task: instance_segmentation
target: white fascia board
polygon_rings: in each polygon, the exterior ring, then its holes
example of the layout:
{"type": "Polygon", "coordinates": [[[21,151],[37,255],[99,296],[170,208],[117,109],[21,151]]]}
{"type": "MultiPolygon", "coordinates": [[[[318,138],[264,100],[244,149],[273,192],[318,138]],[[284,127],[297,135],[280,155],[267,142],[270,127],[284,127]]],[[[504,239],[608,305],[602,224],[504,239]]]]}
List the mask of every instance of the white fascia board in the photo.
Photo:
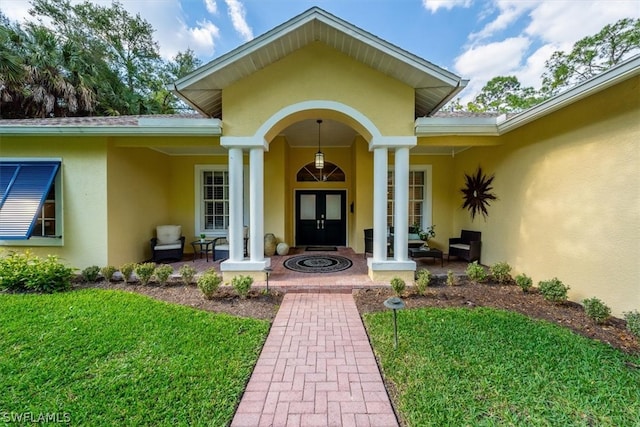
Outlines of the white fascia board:
{"type": "MultiPolygon", "coordinates": [[[[204,136],[222,136],[222,124],[220,120],[216,119],[174,119],[172,124],[170,119],[163,124],[161,118],[158,124],[154,125],[150,124],[146,126],[142,123],[138,126],[10,126],[6,127],[0,126],[0,135],[12,135],[16,136],[25,135],[72,135],[137,136],[150,135],[154,136],[165,135],[204,136]],[[218,123],[202,123],[210,120],[218,123]]],[[[141,122],[146,121],[141,118],[141,122]]],[[[156,119],[149,119],[153,121],[156,119]]]]}
{"type": "Polygon", "coordinates": [[[455,87],[459,86],[462,80],[454,74],[375,36],[319,8],[315,7],[302,14],[274,28],[266,33],[214,60],[188,75],[176,81],[174,85],[174,91],[180,91],[208,76],[226,67],[248,55],[262,48],[277,39],[315,20],[340,31],[347,37],[351,37],[364,43],[382,52],[423,72],[438,78],[445,84],[455,87]]]}
{"type": "Polygon", "coordinates": [[[367,32],[347,22],[320,9],[317,10],[318,15],[313,17],[326,24],[331,27],[338,29],[346,35],[354,38],[383,53],[392,57],[397,60],[413,67],[425,73],[438,78],[445,84],[455,87],[459,86],[463,80],[454,74],[413,54],[367,32]]]}
{"type": "Polygon", "coordinates": [[[474,135],[495,136],[499,135],[497,122],[495,117],[487,118],[475,118],[477,117],[461,118],[422,117],[415,120],[415,132],[417,137],[426,136],[459,135],[474,135]]]}
{"type": "Polygon", "coordinates": [[[309,16],[302,15],[295,18],[282,24],[227,53],[213,60],[189,74],[177,80],[174,84],[174,90],[178,92],[185,89],[212,74],[231,65],[235,62],[252,53],[261,49],[276,39],[281,37],[285,34],[296,29],[310,20],[309,16]]]}
{"type": "Polygon", "coordinates": [[[567,106],[635,76],[640,74],[640,54],[617,66],[602,73],[591,79],[584,82],[577,86],[527,110],[522,113],[505,120],[498,124],[499,133],[503,134],[529,123],[567,106]]]}

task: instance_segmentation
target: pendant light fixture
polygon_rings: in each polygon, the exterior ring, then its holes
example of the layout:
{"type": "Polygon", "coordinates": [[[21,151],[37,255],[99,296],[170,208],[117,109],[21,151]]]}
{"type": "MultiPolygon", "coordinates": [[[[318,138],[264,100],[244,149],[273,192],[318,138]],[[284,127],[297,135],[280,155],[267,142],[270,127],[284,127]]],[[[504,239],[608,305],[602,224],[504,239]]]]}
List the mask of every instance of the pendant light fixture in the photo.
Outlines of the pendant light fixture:
{"type": "Polygon", "coordinates": [[[323,120],[319,119],[317,120],[318,126],[318,151],[315,155],[315,168],[318,169],[323,169],[324,167],[324,155],[320,148],[320,126],[323,120]]]}

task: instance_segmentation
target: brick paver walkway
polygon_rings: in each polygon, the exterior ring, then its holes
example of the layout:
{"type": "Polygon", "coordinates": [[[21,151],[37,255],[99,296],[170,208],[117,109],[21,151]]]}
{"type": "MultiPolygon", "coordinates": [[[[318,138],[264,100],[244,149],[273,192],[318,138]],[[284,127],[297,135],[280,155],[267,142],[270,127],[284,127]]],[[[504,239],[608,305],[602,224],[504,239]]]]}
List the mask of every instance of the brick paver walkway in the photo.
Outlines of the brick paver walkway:
{"type": "Polygon", "coordinates": [[[353,298],[351,294],[287,293],[277,314],[266,342],[231,425],[233,427],[286,426],[399,426],[394,413],[353,298]]]}

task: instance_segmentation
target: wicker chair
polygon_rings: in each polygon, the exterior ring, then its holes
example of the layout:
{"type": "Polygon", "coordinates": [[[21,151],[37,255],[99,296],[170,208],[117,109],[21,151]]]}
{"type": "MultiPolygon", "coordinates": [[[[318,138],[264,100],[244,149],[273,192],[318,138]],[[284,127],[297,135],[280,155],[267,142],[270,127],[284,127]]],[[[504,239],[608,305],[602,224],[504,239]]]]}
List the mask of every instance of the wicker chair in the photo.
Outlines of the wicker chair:
{"type": "MultiPolygon", "coordinates": [[[[220,259],[227,259],[229,256],[229,248],[228,237],[226,234],[225,236],[214,238],[212,253],[213,251],[213,261],[220,259]]],[[[243,253],[246,258],[248,255],[248,248],[249,228],[246,226],[243,227],[243,232],[244,248],[243,253]]]]}
{"type": "Polygon", "coordinates": [[[185,236],[181,235],[181,225],[161,225],[156,227],[156,236],[150,240],[150,244],[152,253],[152,262],[159,262],[167,260],[181,260],[184,252],[185,236]]]}
{"type": "Polygon", "coordinates": [[[481,232],[462,230],[460,238],[450,238],[449,241],[448,262],[451,255],[453,255],[463,259],[469,262],[478,261],[480,264],[481,250],[481,232]]]}
{"type": "Polygon", "coordinates": [[[365,229],[364,232],[364,257],[366,258],[367,253],[369,253],[373,254],[373,229],[371,228],[369,229],[365,229]]]}

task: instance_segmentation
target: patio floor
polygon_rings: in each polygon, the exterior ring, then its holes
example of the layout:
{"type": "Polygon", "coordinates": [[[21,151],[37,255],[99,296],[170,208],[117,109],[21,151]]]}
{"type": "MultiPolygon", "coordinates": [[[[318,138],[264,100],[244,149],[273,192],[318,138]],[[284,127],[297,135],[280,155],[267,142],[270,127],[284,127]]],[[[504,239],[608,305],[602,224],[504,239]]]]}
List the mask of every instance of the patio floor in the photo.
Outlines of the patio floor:
{"type": "MultiPolygon", "coordinates": [[[[271,265],[272,271],[269,277],[269,287],[287,292],[329,292],[333,291],[342,292],[349,292],[353,289],[360,288],[382,286],[389,286],[388,282],[374,282],[368,277],[367,260],[362,253],[355,253],[350,247],[339,247],[337,251],[325,252],[305,252],[305,248],[292,248],[287,256],[275,255],[271,257],[271,265]],[[350,259],[353,264],[350,268],[339,272],[316,274],[296,272],[288,269],[284,266],[284,262],[290,257],[307,253],[317,255],[324,253],[343,256],[350,259]]],[[[452,259],[449,263],[445,253],[443,267],[439,260],[428,258],[415,259],[418,269],[426,268],[434,275],[446,275],[449,269],[456,275],[464,274],[468,264],[465,260],[452,259]]],[[[193,262],[193,254],[187,253],[181,262],[171,263],[176,272],[182,264],[189,263],[200,273],[212,268],[219,272],[221,260],[207,262],[204,258],[197,258],[193,262]]],[[[256,281],[254,287],[266,287],[266,281],[256,281]]]]}

